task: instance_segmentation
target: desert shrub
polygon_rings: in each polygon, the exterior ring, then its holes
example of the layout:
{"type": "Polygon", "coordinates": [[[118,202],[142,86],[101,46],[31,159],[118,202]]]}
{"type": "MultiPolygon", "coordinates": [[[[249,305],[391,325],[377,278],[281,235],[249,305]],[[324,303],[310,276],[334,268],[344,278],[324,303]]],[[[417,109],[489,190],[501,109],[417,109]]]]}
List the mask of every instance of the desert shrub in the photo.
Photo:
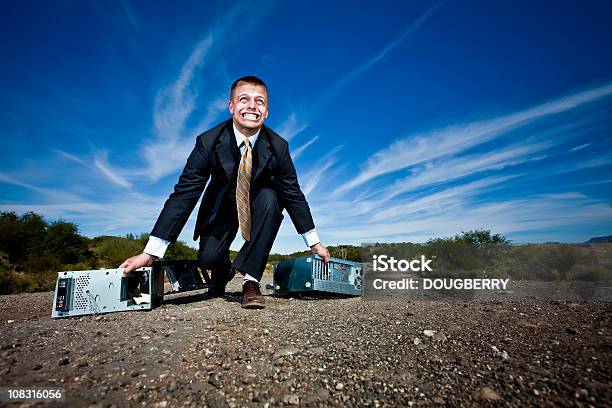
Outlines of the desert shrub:
{"type": "Polygon", "coordinates": [[[599,281],[608,282],[612,281],[612,270],[603,267],[599,265],[575,265],[567,274],[567,279],[570,280],[586,281],[593,282],[599,281]]]}
{"type": "Polygon", "coordinates": [[[164,259],[173,260],[182,260],[197,259],[197,250],[188,246],[184,242],[177,241],[169,246],[165,255],[164,254],[164,259]]]}
{"type": "Polygon", "coordinates": [[[137,254],[142,252],[143,246],[137,241],[119,237],[106,237],[98,240],[92,250],[96,254],[98,267],[105,268],[116,268],[126,259],[137,254]]]}

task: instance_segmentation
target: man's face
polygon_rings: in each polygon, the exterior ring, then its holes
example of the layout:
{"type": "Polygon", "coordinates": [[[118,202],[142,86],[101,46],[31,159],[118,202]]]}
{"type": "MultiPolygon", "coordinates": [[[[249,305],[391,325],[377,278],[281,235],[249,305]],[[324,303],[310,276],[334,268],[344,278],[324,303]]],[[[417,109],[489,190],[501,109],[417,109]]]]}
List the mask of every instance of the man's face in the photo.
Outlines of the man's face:
{"type": "Polygon", "coordinates": [[[234,91],[233,98],[229,102],[229,109],[232,115],[234,123],[240,132],[246,135],[254,134],[262,125],[264,121],[268,116],[268,101],[266,89],[260,85],[242,82],[239,82],[234,91]]]}

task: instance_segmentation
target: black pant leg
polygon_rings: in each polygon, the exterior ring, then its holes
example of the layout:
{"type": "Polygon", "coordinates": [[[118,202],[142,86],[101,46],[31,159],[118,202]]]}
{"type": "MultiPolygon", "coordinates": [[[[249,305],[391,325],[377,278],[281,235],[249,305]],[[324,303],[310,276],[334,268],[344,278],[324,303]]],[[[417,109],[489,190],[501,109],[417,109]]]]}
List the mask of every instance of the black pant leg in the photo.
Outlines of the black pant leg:
{"type": "Polygon", "coordinates": [[[229,248],[236,235],[238,228],[236,210],[232,211],[228,208],[227,214],[220,218],[224,223],[217,223],[205,227],[201,234],[199,247],[198,258],[199,262],[202,267],[211,271],[211,286],[213,290],[224,290],[226,284],[232,278],[234,274],[232,270],[229,255],[229,248]]]}
{"type": "Polygon", "coordinates": [[[237,255],[233,263],[233,267],[240,272],[251,276],[259,280],[261,279],[273,244],[283,219],[282,212],[280,208],[276,191],[270,188],[261,188],[255,195],[252,200],[251,209],[251,222],[250,241],[244,243],[237,255]]]}

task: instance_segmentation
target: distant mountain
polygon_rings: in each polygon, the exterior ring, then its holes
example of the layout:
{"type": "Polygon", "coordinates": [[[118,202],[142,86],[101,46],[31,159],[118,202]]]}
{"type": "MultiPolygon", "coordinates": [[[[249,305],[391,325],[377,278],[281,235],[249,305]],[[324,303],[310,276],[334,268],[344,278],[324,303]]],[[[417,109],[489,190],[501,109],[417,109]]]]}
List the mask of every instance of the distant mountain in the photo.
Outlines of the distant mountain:
{"type": "Polygon", "coordinates": [[[584,243],[597,243],[612,242],[612,235],[607,235],[609,236],[594,237],[584,243]]]}

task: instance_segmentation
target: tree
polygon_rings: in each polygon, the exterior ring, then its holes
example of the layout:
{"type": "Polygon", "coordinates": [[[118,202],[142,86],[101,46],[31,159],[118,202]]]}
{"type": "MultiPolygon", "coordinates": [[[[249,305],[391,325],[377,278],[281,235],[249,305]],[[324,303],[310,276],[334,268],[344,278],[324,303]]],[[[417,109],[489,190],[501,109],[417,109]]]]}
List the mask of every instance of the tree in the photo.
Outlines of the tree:
{"type": "Polygon", "coordinates": [[[48,227],[44,243],[44,248],[49,254],[53,255],[64,264],[74,264],[85,260],[88,242],[88,239],[79,235],[78,229],[76,225],[72,223],[60,220],[54,222],[48,227]]]}

